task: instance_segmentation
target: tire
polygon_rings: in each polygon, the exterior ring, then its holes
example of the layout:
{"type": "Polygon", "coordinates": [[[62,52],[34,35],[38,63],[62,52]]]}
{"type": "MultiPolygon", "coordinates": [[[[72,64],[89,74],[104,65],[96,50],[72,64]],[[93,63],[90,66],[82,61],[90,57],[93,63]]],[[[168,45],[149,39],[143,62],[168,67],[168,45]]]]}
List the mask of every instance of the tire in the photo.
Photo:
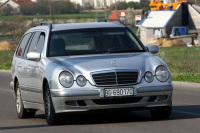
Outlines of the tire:
{"type": "Polygon", "coordinates": [[[37,111],[33,110],[29,110],[25,109],[23,103],[22,99],[21,92],[19,85],[19,84],[18,80],[15,86],[16,93],[15,94],[15,101],[17,114],[18,118],[22,119],[25,118],[34,118],[35,116],[35,112],[37,111]]]}
{"type": "Polygon", "coordinates": [[[45,103],[45,114],[46,120],[48,125],[54,125],[63,124],[64,122],[64,120],[58,116],[55,112],[54,105],[53,107],[52,99],[50,94],[50,90],[48,84],[46,84],[45,87],[45,95],[44,99],[45,103]]]}
{"type": "Polygon", "coordinates": [[[155,107],[150,109],[150,113],[152,118],[155,119],[167,119],[171,116],[172,106],[167,106],[165,107],[155,107]]]}

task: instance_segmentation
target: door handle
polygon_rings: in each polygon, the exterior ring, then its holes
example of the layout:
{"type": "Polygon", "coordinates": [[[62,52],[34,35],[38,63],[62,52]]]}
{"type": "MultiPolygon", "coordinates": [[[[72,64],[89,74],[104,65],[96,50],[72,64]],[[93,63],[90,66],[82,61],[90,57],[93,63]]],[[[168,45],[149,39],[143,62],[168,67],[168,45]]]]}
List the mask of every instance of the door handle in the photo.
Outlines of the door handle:
{"type": "Polygon", "coordinates": [[[27,70],[30,71],[31,69],[30,65],[28,68],[27,66],[27,70]]]}
{"type": "Polygon", "coordinates": [[[34,67],[30,65],[27,67],[27,71],[29,71],[34,67]]]}
{"type": "Polygon", "coordinates": [[[19,62],[17,67],[20,68],[22,67],[21,62],[20,63],[19,62]]]}

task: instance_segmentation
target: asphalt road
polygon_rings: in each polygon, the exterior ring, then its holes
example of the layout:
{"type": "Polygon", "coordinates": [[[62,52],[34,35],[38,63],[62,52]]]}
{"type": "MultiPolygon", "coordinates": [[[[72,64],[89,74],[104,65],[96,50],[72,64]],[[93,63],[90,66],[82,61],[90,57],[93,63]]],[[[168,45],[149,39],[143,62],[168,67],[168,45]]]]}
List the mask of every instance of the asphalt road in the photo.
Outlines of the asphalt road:
{"type": "Polygon", "coordinates": [[[96,132],[101,133],[103,132],[108,133],[165,133],[200,133],[200,85],[183,84],[177,83],[174,84],[173,103],[173,110],[171,118],[167,120],[155,120],[151,119],[149,111],[135,111],[128,113],[95,113],[91,114],[89,113],[73,114],[69,116],[65,116],[67,120],[65,125],[55,126],[47,126],[46,121],[44,117],[44,112],[41,111],[37,112],[36,118],[28,119],[17,119],[13,95],[10,90],[9,84],[11,77],[9,72],[0,72],[0,133],[8,132],[23,133],[37,133],[41,132],[56,133],[63,133],[61,132],[70,133],[80,133],[84,132],[88,133],[92,133],[96,132]]]}

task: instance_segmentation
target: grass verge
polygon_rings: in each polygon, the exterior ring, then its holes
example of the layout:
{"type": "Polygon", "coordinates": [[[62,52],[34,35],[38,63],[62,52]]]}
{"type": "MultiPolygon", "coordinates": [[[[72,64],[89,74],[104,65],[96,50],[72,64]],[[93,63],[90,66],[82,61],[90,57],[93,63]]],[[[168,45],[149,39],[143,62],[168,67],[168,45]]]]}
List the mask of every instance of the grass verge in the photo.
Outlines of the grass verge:
{"type": "MultiPolygon", "coordinates": [[[[97,12],[89,12],[85,13],[81,13],[67,14],[54,14],[53,17],[54,19],[59,20],[75,19],[79,19],[77,20],[82,19],[84,20],[89,19],[95,19],[96,13],[97,12]]],[[[43,19],[45,20],[50,19],[50,15],[24,15],[24,19],[27,20],[39,19],[43,19]]],[[[15,18],[15,16],[13,15],[11,16],[1,16],[0,20],[14,20],[15,18]]],[[[105,17],[105,13],[103,12],[98,12],[98,19],[101,20],[99,19],[104,19],[105,17]]],[[[108,12],[107,17],[112,13],[110,12],[108,12]]]]}
{"type": "Polygon", "coordinates": [[[14,53],[13,49],[12,51],[0,51],[0,70],[10,70],[11,68],[12,60],[14,53]]]}
{"type": "Polygon", "coordinates": [[[198,47],[161,47],[159,52],[158,55],[160,57],[167,63],[170,68],[172,75],[172,80],[175,81],[184,81],[200,83],[200,47],[196,46],[198,47]]]}

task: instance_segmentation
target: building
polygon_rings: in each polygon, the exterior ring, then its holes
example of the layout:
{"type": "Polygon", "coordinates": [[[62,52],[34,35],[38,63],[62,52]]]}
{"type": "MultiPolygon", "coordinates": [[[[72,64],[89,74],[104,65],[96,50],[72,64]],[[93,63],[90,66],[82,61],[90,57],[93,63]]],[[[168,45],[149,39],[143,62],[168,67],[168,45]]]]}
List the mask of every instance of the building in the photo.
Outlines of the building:
{"type": "MultiPolygon", "coordinates": [[[[32,0],[9,0],[9,2],[7,4],[11,6],[12,8],[17,9],[21,6],[31,6],[35,3],[32,2],[32,0]]],[[[8,1],[6,0],[2,1],[4,2],[8,1]]]]}
{"type": "Polygon", "coordinates": [[[23,6],[32,6],[35,4],[31,1],[33,0],[2,0],[1,3],[2,6],[0,7],[5,8],[9,6],[13,8],[15,12],[19,12],[20,11],[20,7],[23,6]]]}
{"type": "Polygon", "coordinates": [[[140,38],[143,42],[144,41],[154,38],[165,37],[169,37],[169,35],[171,32],[173,26],[181,26],[182,24],[182,7],[183,6],[179,5],[176,10],[166,10],[154,11],[150,11],[147,17],[143,20],[141,25],[140,26],[140,38]]]}

